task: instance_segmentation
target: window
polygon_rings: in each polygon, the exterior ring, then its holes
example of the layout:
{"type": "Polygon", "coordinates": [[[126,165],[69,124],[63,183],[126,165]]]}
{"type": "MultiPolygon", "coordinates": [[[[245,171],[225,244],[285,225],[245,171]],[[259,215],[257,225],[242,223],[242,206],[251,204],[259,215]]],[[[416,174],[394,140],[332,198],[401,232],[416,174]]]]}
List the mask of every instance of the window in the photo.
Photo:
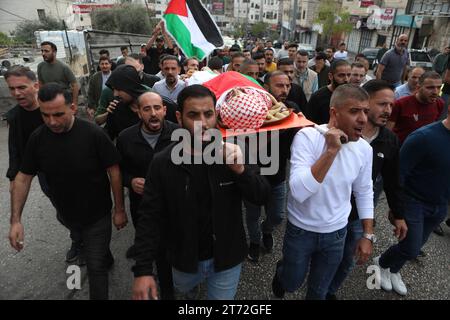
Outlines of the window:
{"type": "Polygon", "coordinates": [[[304,9],[303,11],[303,20],[304,20],[306,16],[306,12],[304,9]]]}
{"type": "Polygon", "coordinates": [[[43,9],[37,9],[37,11],[38,17],[40,21],[44,21],[46,18],[45,10],[43,9]]]}
{"type": "Polygon", "coordinates": [[[251,20],[253,20],[253,15],[251,15],[251,20]]]}
{"type": "Polygon", "coordinates": [[[255,20],[259,20],[259,15],[255,15],[255,20]]]}
{"type": "Polygon", "coordinates": [[[251,3],[251,8],[254,8],[254,3],[251,3]]]}
{"type": "Polygon", "coordinates": [[[277,19],[277,13],[275,13],[273,19],[277,19]]]}
{"type": "Polygon", "coordinates": [[[260,7],[257,3],[255,6],[255,9],[260,9],[260,7]]]}

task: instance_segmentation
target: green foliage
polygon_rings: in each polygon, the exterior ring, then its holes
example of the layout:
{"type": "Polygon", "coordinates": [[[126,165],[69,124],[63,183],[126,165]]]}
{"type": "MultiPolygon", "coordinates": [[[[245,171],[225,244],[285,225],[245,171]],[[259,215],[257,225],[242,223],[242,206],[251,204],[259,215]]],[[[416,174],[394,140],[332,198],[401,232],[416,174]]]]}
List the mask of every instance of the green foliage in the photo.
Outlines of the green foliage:
{"type": "Polygon", "coordinates": [[[1,32],[0,33],[0,45],[11,45],[13,42],[13,40],[11,39],[5,34],[1,32]]]}
{"type": "Polygon", "coordinates": [[[267,34],[267,30],[269,29],[269,25],[267,23],[263,22],[258,22],[251,26],[251,35],[260,38],[265,37],[267,34]]]}
{"type": "Polygon", "coordinates": [[[338,1],[330,0],[323,0],[319,6],[316,19],[315,18],[314,22],[322,25],[323,29],[322,36],[325,40],[324,43],[328,43],[328,41],[333,34],[343,33],[349,32],[353,29],[353,25],[350,21],[350,13],[343,11],[338,1]]]}
{"type": "Polygon", "coordinates": [[[233,35],[234,38],[241,38],[245,36],[245,29],[243,24],[240,24],[236,26],[234,31],[232,35],[233,35]]]}
{"type": "Polygon", "coordinates": [[[91,13],[91,17],[93,28],[99,30],[103,30],[115,32],[122,32],[140,34],[151,34],[158,21],[150,21],[146,9],[141,6],[129,4],[125,4],[118,7],[106,9],[99,9],[95,10],[91,13]]]}
{"type": "Polygon", "coordinates": [[[31,44],[35,42],[34,32],[40,30],[46,30],[50,31],[55,30],[63,30],[63,26],[62,21],[59,21],[52,17],[48,17],[44,20],[28,20],[20,22],[13,33],[16,41],[31,44]]]}

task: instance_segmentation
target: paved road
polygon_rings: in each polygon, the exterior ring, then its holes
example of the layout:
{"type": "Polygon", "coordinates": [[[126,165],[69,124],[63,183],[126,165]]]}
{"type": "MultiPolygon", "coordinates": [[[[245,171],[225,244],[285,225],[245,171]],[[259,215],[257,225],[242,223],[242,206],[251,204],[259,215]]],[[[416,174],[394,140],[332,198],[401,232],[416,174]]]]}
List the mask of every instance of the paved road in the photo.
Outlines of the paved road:
{"type": "MultiPolygon", "coordinates": [[[[69,291],[66,286],[66,270],[68,266],[64,261],[65,253],[69,246],[68,231],[55,220],[55,211],[48,200],[41,192],[37,180],[33,183],[23,216],[23,220],[26,234],[24,251],[17,253],[11,248],[7,239],[9,224],[10,207],[9,202],[9,184],[5,177],[7,166],[7,130],[4,120],[0,124],[0,277],[0,299],[88,299],[88,291],[85,266],[82,270],[82,290],[69,291]]],[[[369,290],[366,286],[366,266],[358,267],[351,275],[339,293],[340,299],[450,299],[450,228],[444,226],[445,236],[439,237],[433,234],[424,249],[428,255],[418,261],[407,264],[401,273],[409,290],[408,296],[402,298],[394,293],[386,293],[380,290],[369,290]]],[[[245,261],[236,299],[272,299],[270,287],[276,261],[280,258],[282,232],[284,225],[276,231],[274,254],[265,254],[257,265],[245,261]]],[[[130,269],[132,265],[131,261],[125,259],[125,253],[132,241],[134,231],[130,224],[125,230],[113,232],[111,248],[115,257],[115,264],[110,275],[110,299],[129,299],[131,295],[131,286],[133,278],[130,269]]],[[[386,202],[383,198],[377,209],[377,232],[379,239],[374,252],[378,254],[396,241],[391,234],[391,227],[386,218],[386,202]]],[[[304,287],[296,293],[287,295],[286,299],[301,299],[304,295],[304,287]]]]}

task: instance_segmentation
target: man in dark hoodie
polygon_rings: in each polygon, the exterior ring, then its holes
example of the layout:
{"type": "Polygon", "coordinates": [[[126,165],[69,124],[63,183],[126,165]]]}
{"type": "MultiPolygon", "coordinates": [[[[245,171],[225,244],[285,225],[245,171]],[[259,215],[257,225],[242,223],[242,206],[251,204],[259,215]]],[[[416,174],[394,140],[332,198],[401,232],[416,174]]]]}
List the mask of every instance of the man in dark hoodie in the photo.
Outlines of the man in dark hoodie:
{"type": "Polygon", "coordinates": [[[138,73],[135,68],[129,65],[121,65],[116,68],[107,81],[106,85],[113,90],[114,98],[107,109],[109,111],[106,122],[105,129],[111,139],[114,140],[119,134],[123,130],[139,122],[139,117],[137,113],[138,108],[137,103],[137,99],[140,95],[148,90],[142,85],[138,73]]]}

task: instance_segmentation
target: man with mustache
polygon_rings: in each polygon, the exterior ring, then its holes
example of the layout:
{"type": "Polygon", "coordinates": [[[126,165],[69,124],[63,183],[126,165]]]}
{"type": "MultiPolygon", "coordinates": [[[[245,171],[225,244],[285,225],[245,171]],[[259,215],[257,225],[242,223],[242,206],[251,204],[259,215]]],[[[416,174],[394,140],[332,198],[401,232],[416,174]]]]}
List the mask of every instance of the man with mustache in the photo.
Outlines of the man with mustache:
{"type": "MultiPolygon", "coordinates": [[[[138,97],[138,114],[140,119],[139,123],[124,130],[120,134],[117,140],[117,148],[121,156],[120,166],[123,179],[123,185],[129,189],[130,209],[133,224],[136,231],[139,221],[138,209],[143,195],[146,174],[155,154],[163,149],[171,143],[171,133],[180,126],[165,120],[166,108],[160,95],[154,92],[146,92],[138,97]]],[[[156,262],[157,267],[162,299],[173,299],[173,287],[170,267],[165,256],[165,250],[161,250],[161,254],[157,257],[156,262]]],[[[126,253],[127,258],[134,258],[136,251],[134,246],[131,246],[126,253]]]]}
{"type": "Polygon", "coordinates": [[[407,48],[408,44],[408,36],[405,34],[401,34],[398,38],[396,42],[395,47],[387,51],[383,56],[381,60],[378,65],[376,75],[376,79],[380,79],[385,80],[392,84],[396,87],[400,86],[402,82],[406,75],[408,65],[410,64],[409,60],[409,56],[407,48]]]}
{"type": "Polygon", "coordinates": [[[181,91],[186,85],[184,81],[178,78],[181,70],[178,58],[172,55],[167,55],[162,58],[161,63],[162,72],[165,78],[155,83],[153,87],[154,90],[161,95],[167,97],[176,102],[178,95],[181,91]]]}
{"type": "Polygon", "coordinates": [[[341,85],[349,83],[351,75],[351,64],[345,60],[337,60],[331,64],[330,71],[328,75],[331,83],[328,85],[321,88],[312,95],[306,107],[306,117],[317,124],[323,124],[329,122],[330,99],[335,89],[341,85]]]}
{"type": "Polygon", "coordinates": [[[401,144],[402,144],[410,133],[425,125],[429,124],[438,120],[444,108],[444,103],[442,99],[440,99],[439,94],[442,84],[442,79],[440,75],[434,71],[427,71],[419,79],[419,88],[415,95],[403,97],[395,102],[391,116],[387,125],[398,137],[401,144]]]}
{"type": "Polygon", "coordinates": [[[258,166],[246,165],[237,159],[244,157],[238,145],[216,141],[219,145],[218,151],[225,162],[208,164],[203,159],[203,152],[192,147],[192,139],[205,146],[211,143],[208,129],[216,128],[217,120],[214,94],[208,89],[200,85],[191,85],[182,90],[178,99],[179,110],[177,114],[178,122],[187,134],[186,140],[171,145],[154,157],[146,178],[139,213],[140,218],[136,232],[135,244],[137,253],[135,257],[133,295],[133,299],[157,299],[157,288],[153,275],[153,262],[157,256],[161,245],[166,246],[168,259],[172,267],[174,287],[182,294],[186,294],[201,282],[207,281],[207,299],[233,299],[238,286],[242,263],[247,254],[246,238],[242,218],[242,200],[245,199],[256,204],[264,204],[269,192],[269,186],[264,177],[260,176],[258,166]],[[177,164],[181,152],[188,160],[177,164]],[[176,152],[180,143],[183,148],[176,152]]]}
{"type": "Polygon", "coordinates": [[[306,299],[325,300],[333,277],[342,259],[347,231],[348,218],[351,210],[351,195],[354,194],[359,217],[362,221],[364,234],[356,246],[355,255],[359,264],[365,263],[371,254],[374,239],[373,228],[373,197],[371,173],[372,169],[372,147],[362,138],[364,126],[367,122],[368,102],[368,94],[362,88],[347,84],[339,87],[334,91],[331,99],[330,122],[317,128],[308,127],[301,130],[295,135],[291,150],[288,204],[288,221],[283,246],[283,258],[278,262],[272,284],[272,291],[276,297],[283,298],[285,291],[292,292],[300,288],[309,270],[306,299]]]}
{"type": "MultiPolygon", "coordinates": [[[[399,183],[399,144],[397,136],[385,127],[392,110],[394,102],[394,89],[392,85],[383,80],[372,80],[363,85],[363,89],[369,94],[369,111],[367,115],[368,120],[362,132],[363,138],[372,146],[373,152],[372,179],[374,184],[379,176],[383,178],[383,184],[390,210],[389,213],[389,218],[391,222],[395,227],[394,234],[400,241],[406,237],[407,227],[402,214],[400,194],[401,190],[399,183]]],[[[336,293],[344,281],[355,265],[354,256],[357,243],[363,236],[363,230],[362,223],[358,216],[358,212],[354,198],[352,195],[352,207],[348,223],[343,258],[330,285],[327,295],[327,299],[332,300],[337,300],[336,293]]]]}

